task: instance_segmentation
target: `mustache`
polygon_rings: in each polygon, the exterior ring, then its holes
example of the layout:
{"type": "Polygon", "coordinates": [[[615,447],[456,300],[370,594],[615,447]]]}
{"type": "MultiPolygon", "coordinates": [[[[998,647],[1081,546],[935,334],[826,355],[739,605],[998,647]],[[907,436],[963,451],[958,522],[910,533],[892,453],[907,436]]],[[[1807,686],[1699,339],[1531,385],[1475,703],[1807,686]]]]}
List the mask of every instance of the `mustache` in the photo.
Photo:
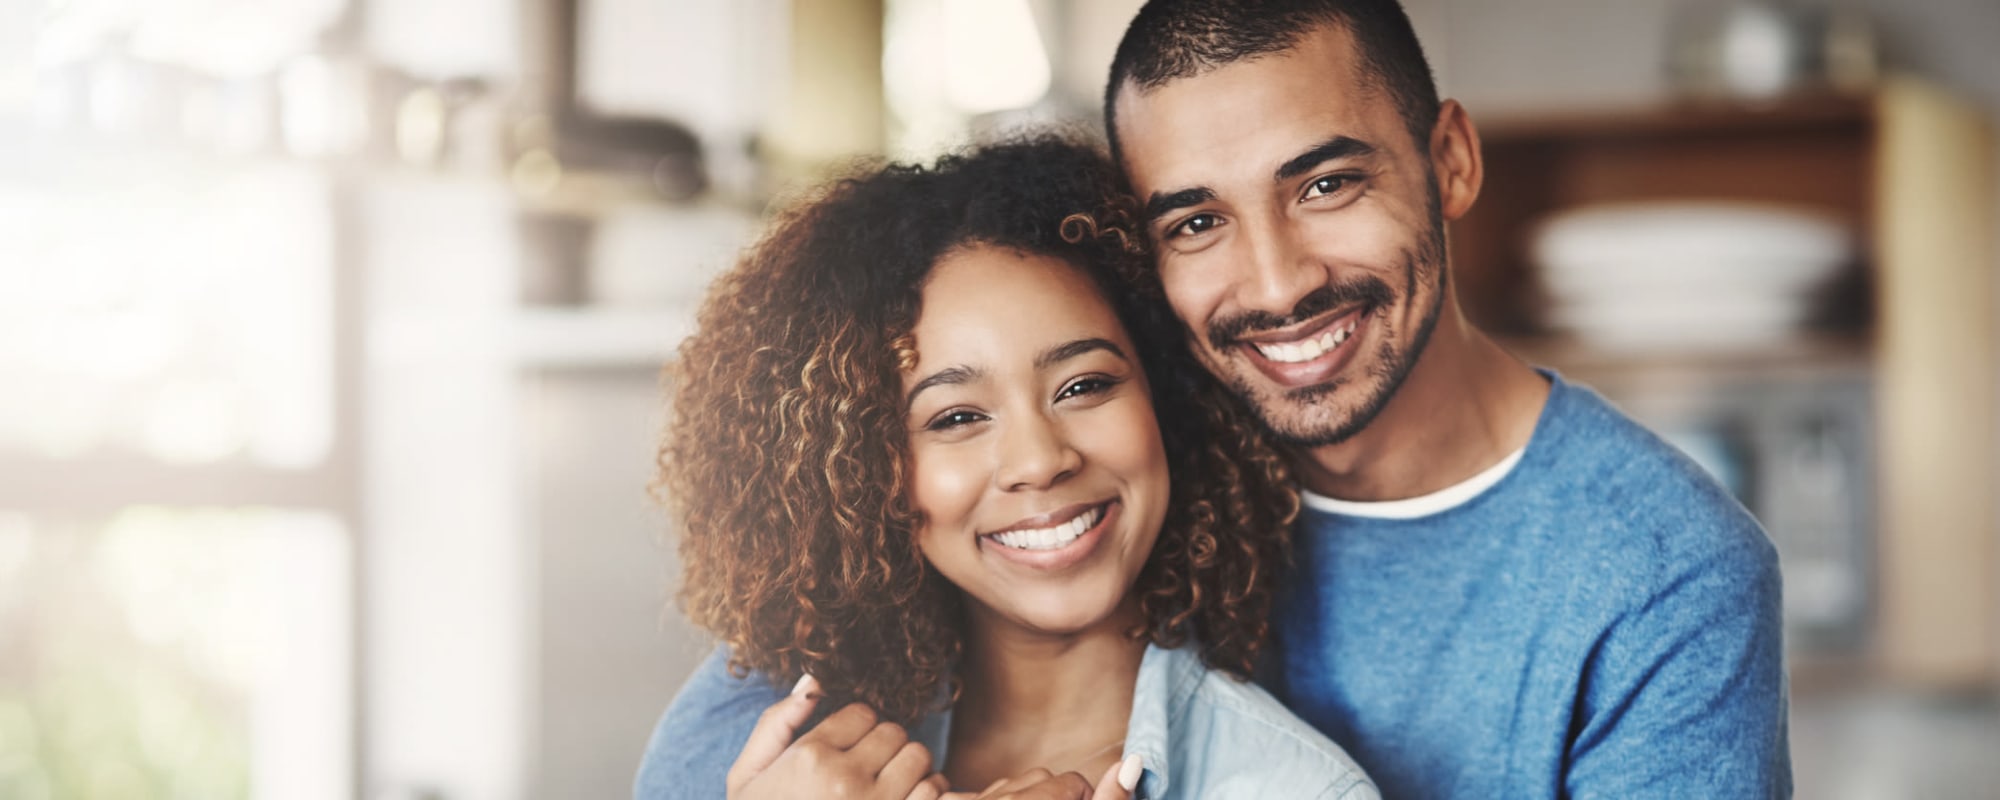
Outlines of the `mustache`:
{"type": "Polygon", "coordinates": [[[1383,280],[1372,276],[1364,276],[1354,280],[1317,289],[1300,300],[1288,315],[1281,316],[1258,310],[1246,311],[1218,319],[1211,325],[1208,336],[1209,345],[1216,350],[1223,350],[1237,343],[1243,335],[1253,332],[1287,327],[1343,306],[1358,305],[1369,311],[1394,302],[1394,292],[1383,280]]]}

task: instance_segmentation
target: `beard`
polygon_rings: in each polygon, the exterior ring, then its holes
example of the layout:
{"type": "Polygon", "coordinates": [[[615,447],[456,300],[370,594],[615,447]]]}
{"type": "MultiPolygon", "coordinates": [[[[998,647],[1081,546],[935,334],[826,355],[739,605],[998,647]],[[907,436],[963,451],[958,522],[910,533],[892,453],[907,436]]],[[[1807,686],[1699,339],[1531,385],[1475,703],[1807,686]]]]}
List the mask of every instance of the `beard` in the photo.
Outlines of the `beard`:
{"type": "Polygon", "coordinates": [[[1376,350],[1374,361],[1362,375],[1341,374],[1324,383],[1287,390],[1277,397],[1262,396],[1245,373],[1233,372],[1224,382],[1246,403],[1276,440],[1291,447],[1312,448],[1342,444],[1366,428],[1383,411],[1424,352],[1441,314],[1450,287],[1446,267],[1443,223],[1434,186],[1428,228],[1403,259],[1404,286],[1401,295],[1373,276],[1317,290],[1300,301],[1291,314],[1284,318],[1253,312],[1216,324],[1208,339],[1215,353],[1225,352],[1237,336],[1248,331],[1278,327],[1308,318],[1348,302],[1361,302],[1371,315],[1417,296],[1426,285],[1433,291],[1406,349],[1397,345],[1395,333],[1379,315],[1375,318],[1385,336],[1376,350]],[[1367,393],[1345,413],[1329,406],[1331,399],[1354,390],[1367,393]]]}

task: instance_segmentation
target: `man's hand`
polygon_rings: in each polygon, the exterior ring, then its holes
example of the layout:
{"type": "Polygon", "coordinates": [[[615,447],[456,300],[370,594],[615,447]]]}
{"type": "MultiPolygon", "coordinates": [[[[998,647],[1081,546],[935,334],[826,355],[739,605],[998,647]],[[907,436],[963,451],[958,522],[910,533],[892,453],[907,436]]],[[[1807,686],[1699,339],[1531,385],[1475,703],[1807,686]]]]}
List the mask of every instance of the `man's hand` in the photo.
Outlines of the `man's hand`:
{"type": "Polygon", "coordinates": [[[1094,787],[1080,774],[1072,772],[1055,775],[1044,769],[1036,769],[1014,778],[997,781],[978,794],[950,793],[943,795],[943,800],[1129,800],[1137,784],[1142,768],[1139,757],[1131,755],[1109,768],[1094,787]]]}
{"type": "Polygon", "coordinates": [[[831,715],[802,737],[796,735],[821,697],[816,681],[807,675],[786,698],[766,709],[725,779],[730,800],[808,796],[876,800],[937,800],[945,787],[942,777],[930,775],[932,756],[924,745],[909,740],[902,726],[880,721],[869,707],[854,703],[831,715]]]}

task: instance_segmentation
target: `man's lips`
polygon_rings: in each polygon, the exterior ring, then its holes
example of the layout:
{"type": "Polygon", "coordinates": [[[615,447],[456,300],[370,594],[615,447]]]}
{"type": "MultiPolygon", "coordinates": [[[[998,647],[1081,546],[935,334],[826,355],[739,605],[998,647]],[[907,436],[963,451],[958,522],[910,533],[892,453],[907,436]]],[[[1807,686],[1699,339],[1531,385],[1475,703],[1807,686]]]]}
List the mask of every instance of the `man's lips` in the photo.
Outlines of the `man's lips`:
{"type": "Polygon", "coordinates": [[[1357,342],[1373,318],[1372,308],[1353,308],[1288,330],[1267,332],[1241,338],[1237,347],[1253,365],[1275,383],[1294,388],[1324,383],[1348,364],[1358,346],[1357,342]]]}
{"type": "Polygon", "coordinates": [[[1260,332],[1256,334],[1240,337],[1240,341],[1266,358],[1283,363],[1296,363],[1310,360],[1336,348],[1354,333],[1367,308],[1357,307],[1334,313],[1284,329],[1260,332]]]}

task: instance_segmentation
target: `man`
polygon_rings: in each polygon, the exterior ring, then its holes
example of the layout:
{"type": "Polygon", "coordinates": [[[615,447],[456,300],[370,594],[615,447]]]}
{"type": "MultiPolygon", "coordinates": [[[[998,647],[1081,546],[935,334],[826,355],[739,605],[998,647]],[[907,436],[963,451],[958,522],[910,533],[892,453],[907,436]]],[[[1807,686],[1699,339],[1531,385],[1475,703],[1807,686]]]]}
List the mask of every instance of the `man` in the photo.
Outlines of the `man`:
{"type": "MultiPolygon", "coordinates": [[[[1299,525],[1297,565],[1276,621],[1283,652],[1272,687],[1294,711],[1350,750],[1388,797],[1770,797],[1791,793],[1776,556],[1754,520],[1698,468],[1586,390],[1520,363],[1464,320],[1452,289],[1443,224],[1470,209],[1484,177],[1476,130],[1462,106],[1439,100],[1410,23],[1394,0],[1161,1],[1141,9],[1120,45],[1107,90],[1106,127],[1141,204],[1169,301],[1206,366],[1238,392],[1297,456],[1308,506],[1299,525]]],[[[673,729],[691,719],[758,713],[780,693],[759,679],[732,681],[712,657],[670,710],[639,778],[642,799],[673,786],[718,785],[740,742],[703,742],[704,753],[674,752],[673,729]]]]}
{"type": "Polygon", "coordinates": [[[1471,208],[1483,176],[1477,132],[1462,106],[1440,101],[1408,20],[1392,0],[1153,3],[1139,13],[1120,46],[1107,92],[1106,123],[1157,246],[1160,277],[1203,362],[1247,400],[1299,457],[1307,499],[1290,602],[1280,607],[1283,678],[1276,690],[1293,710],[1350,750],[1389,797],[1764,797],[1790,794],[1776,556],[1755,522],[1712,480],[1587,390],[1525,367],[1465,321],[1452,291],[1442,225],[1471,208]]]}

